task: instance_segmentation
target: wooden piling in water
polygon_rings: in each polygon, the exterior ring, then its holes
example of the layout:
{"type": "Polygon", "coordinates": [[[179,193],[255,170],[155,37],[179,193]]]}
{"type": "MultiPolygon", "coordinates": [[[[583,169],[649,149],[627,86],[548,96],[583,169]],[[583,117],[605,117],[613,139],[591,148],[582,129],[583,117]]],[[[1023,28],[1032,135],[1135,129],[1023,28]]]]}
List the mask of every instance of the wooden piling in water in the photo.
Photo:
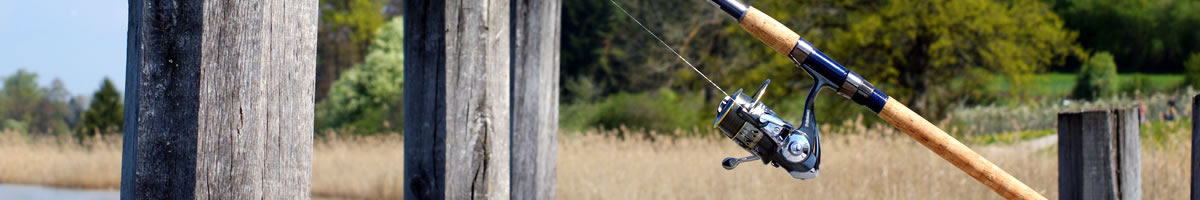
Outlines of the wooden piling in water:
{"type": "Polygon", "coordinates": [[[1138,114],[1136,109],[1117,109],[1092,111],[1059,113],[1058,117],[1059,145],[1059,179],[1060,199],[1141,199],[1140,166],[1140,147],[1138,114]]]}
{"type": "Polygon", "coordinates": [[[509,198],[510,192],[510,71],[509,2],[505,0],[493,1],[405,1],[405,101],[405,174],[404,187],[406,199],[498,199],[509,198]]]}
{"type": "Polygon", "coordinates": [[[535,1],[499,1],[474,2],[405,1],[405,112],[405,197],[412,199],[456,199],[475,198],[498,199],[553,199],[557,153],[558,61],[561,4],[559,0],[535,1]]]}
{"type": "Polygon", "coordinates": [[[1196,200],[1200,198],[1200,193],[1196,193],[1200,188],[1200,174],[1196,174],[1200,169],[1200,154],[1197,148],[1200,143],[1200,137],[1196,137],[1200,131],[1200,120],[1198,120],[1194,117],[1200,112],[1200,94],[1193,97],[1191,114],[1192,132],[1191,162],[1190,199],[1196,200]]]}
{"type": "Polygon", "coordinates": [[[561,0],[512,0],[512,80],[512,115],[511,180],[511,199],[555,199],[558,123],[559,65],[561,0]]]}
{"type": "Polygon", "coordinates": [[[122,199],[305,199],[310,197],[317,14],[317,0],[207,1],[154,1],[130,0],[127,50],[125,116],[121,187],[122,199]]]}

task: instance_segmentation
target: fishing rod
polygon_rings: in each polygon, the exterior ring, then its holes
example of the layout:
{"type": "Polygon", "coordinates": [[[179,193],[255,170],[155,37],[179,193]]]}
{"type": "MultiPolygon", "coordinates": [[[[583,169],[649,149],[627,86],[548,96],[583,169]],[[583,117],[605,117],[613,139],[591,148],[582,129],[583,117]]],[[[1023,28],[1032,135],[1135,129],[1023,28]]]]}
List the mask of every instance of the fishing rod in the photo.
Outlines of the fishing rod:
{"type": "Polygon", "coordinates": [[[759,10],[735,0],[708,0],[715,6],[737,20],[740,26],[758,39],[786,57],[816,80],[806,98],[801,123],[797,126],[780,119],[775,112],[760,101],[770,81],[766,80],[753,94],[747,95],[740,89],[730,96],[721,88],[614,1],[610,1],[720,91],[726,95],[718,105],[714,127],[752,155],[740,158],[727,158],[722,161],[722,166],[730,171],[740,163],[760,160],[765,164],[783,168],[795,179],[813,179],[819,174],[820,158],[820,138],[813,106],[815,97],[820,90],[827,87],[844,97],[868,108],[886,121],[980,182],[986,185],[1002,196],[1009,199],[1046,199],[1044,197],[905,106],[876,88],[859,75],[837,63],[789,28],[759,10]]]}
{"type": "MultiPolygon", "coordinates": [[[[755,93],[753,101],[739,92],[724,98],[718,109],[717,127],[742,147],[768,162],[786,168],[795,178],[806,178],[796,175],[797,170],[803,175],[807,169],[815,176],[819,163],[819,140],[815,126],[812,103],[817,92],[823,87],[829,87],[842,96],[868,108],[889,123],[915,139],[929,149],[1002,196],[1009,199],[1046,199],[1038,193],[911,110],[897,100],[886,95],[856,73],[847,69],[815,48],[798,34],[759,10],[735,0],[708,0],[715,6],[735,19],[741,27],[778,52],[786,56],[816,80],[806,100],[801,127],[789,133],[776,126],[778,118],[758,100],[765,91],[766,82],[755,93]],[[756,144],[745,145],[741,143],[753,142],[757,138],[756,144]],[[761,140],[766,135],[770,140],[761,140]],[[778,145],[775,149],[770,145],[778,145]]],[[[726,163],[739,163],[750,159],[726,159],[726,163]]]]}

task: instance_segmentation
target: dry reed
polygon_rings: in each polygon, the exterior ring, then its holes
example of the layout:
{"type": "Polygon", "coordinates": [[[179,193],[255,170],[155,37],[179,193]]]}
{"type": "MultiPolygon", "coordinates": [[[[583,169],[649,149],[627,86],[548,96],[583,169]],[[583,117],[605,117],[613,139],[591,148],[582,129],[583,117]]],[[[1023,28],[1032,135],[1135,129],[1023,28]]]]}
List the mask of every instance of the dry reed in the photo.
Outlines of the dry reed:
{"type": "MultiPolygon", "coordinates": [[[[869,134],[825,134],[823,138],[823,168],[818,179],[804,181],[791,179],[783,170],[755,163],[746,163],[729,172],[718,165],[721,159],[728,156],[743,156],[748,154],[725,139],[714,137],[678,137],[668,134],[659,135],[630,130],[596,131],[564,134],[559,140],[558,197],[562,199],[756,199],[779,198],[876,199],[999,199],[994,193],[903,134],[889,128],[867,128],[860,126],[838,131],[869,134]]],[[[0,183],[37,184],[65,187],[113,189],[119,186],[120,152],[120,136],[78,141],[48,137],[36,137],[10,132],[0,133],[0,183]]],[[[314,196],[359,199],[397,199],[402,197],[403,163],[403,137],[396,135],[375,136],[328,136],[315,142],[312,186],[314,196]]],[[[1143,188],[1146,199],[1183,199],[1188,195],[1190,152],[1190,133],[1170,134],[1169,144],[1143,147],[1143,188]]],[[[1010,145],[972,146],[980,153],[1050,199],[1057,198],[1057,157],[1054,146],[1036,149],[1019,143],[1010,145]]]]}
{"type": "MultiPolygon", "coordinates": [[[[616,139],[620,131],[595,131],[564,137],[560,142],[558,197],[565,199],[844,199],[1001,199],[996,194],[902,133],[887,128],[860,131],[867,134],[826,134],[823,138],[822,171],[817,179],[801,181],[790,178],[783,170],[758,163],[745,163],[730,172],[719,167],[720,160],[728,156],[744,156],[748,154],[723,138],[692,138],[674,139],[662,137],[616,139]]],[[[1048,198],[1057,199],[1057,153],[1053,144],[1035,149],[1026,144],[1019,143],[1011,145],[973,146],[981,154],[1048,198]]],[[[1147,199],[1183,199],[1188,195],[1189,135],[1175,134],[1180,142],[1164,147],[1147,147],[1143,149],[1143,188],[1147,199]]]]}
{"type": "Polygon", "coordinates": [[[70,137],[33,136],[11,131],[0,131],[0,183],[33,184],[72,188],[107,189],[118,189],[120,184],[121,150],[121,139],[119,135],[111,136],[95,136],[80,140],[70,137]]]}
{"type": "Polygon", "coordinates": [[[314,196],[361,199],[403,199],[403,137],[394,134],[375,136],[344,136],[340,137],[335,134],[330,134],[322,140],[315,142],[313,161],[313,170],[312,191],[314,196]]]}

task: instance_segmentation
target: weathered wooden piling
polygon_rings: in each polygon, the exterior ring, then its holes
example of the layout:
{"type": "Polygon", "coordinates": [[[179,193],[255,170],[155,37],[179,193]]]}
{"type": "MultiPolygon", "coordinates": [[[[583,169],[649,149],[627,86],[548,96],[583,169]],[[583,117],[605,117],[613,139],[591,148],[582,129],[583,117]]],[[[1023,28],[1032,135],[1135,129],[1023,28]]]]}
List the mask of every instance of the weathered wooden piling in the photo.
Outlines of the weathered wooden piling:
{"type": "Polygon", "coordinates": [[[1058,117],[1059,145],[1059,179],[1060,199],[1141,199],[1139,123],[1137,109],[1117,109],[1079,112],[1059,113],[1058,117]]]}
{"type": "Polygon", "coordinates": [[[561,0],[514,0],[512,8],[512,112],[512,147],[511,176],[512,199],[555,199],[558,123],[559,69],[561,0]]]}
{"type": "Polygon", "coordinates": [[[207,1],[156,1],[130,0],[127,50],[125,116],[121,190],[122,199],[304,199],[310,197],[316,40],[318,2],[314,0],[207,1]]]}
{"type": "Polygon", "coordinates": [[[500,199],[554,199],[558,97],[558,66],[560,1],[500,1],[405,1],[405,125],[405,197],[413,199],[452,199],[475,198],[500,199]]]}

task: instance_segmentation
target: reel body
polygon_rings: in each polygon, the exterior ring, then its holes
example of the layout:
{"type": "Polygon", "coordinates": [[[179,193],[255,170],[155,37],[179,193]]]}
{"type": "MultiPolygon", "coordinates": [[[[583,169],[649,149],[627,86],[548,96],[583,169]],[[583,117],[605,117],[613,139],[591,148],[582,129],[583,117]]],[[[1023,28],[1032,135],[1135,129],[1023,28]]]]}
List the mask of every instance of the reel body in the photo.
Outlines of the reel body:
{"type": "Polygon", "coordinates": [[[714,125],[741,147],[753,154],[749,157],[724,159],[723,164],[726,169],[733,169],[738,163],[761,158],[766,163],[786,169],[792,177],[799,179],[810,179],[816,177],[820,162],[820,140],[813,108],[815,97],[822,87],[828,87],[842,96],[868,108],[879,114],[889,98],[856,73],[847,69],[817,49],[810,43],[769,16],[737,0],[709,0],[712,4],[728,14],[753,35],[786,57],[815,80],[805,102],[801,124],[793,125],[778,118],[776,114],[759,101],[769,81],[763,84],[755,93],[753,99],[741,93],[741,90],[732,95],[725,97],[719,105],[717,119],[714,125]]]}
{"type": "Polygon", "coordinates": [[[761,159],[763,163],[784,168],[793,178],[802,179],[812,179],[818,175],[820,160],[820,136],[811,111],[813,98],[816,91],[811,92],[806,102],[804,119],[798,127],[779,118],[776,113],[759,100],[765,92],[766,88],[770,81],[766,80],[754,94],[754,99],[746,95],[740,89],[732,95],[725,97],[718,107],[718,114],[714,126],[720,130],[735,143],[753,155],[742,158],[726,158],[722,163],[724,168],[730,170],[736,167],[739,163],[761,159]]]}

